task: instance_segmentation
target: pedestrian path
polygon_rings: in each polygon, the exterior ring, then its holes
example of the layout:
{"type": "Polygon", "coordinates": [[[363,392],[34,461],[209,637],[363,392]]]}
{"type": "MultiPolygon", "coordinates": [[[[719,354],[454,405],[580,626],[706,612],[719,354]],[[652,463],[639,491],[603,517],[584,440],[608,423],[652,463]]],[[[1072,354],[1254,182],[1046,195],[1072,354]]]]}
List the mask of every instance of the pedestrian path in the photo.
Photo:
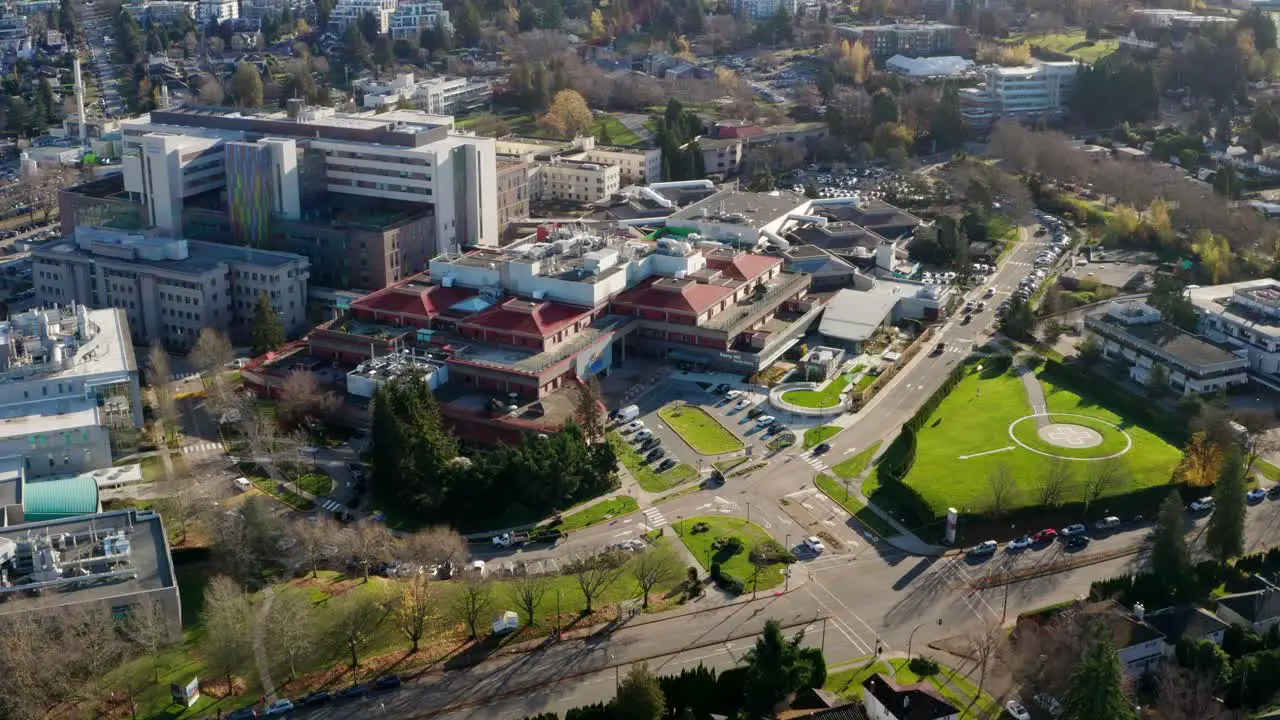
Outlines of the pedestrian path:
{"type": "Polygon", "coordinates": [[[643,513],[645,519],[645,523],[649,530],[657,529],[668,525],[669,523],[660,511],[655,507],[651,507],[644,510],[643,513]]]}
{"type": "Polygon", "coordinates": [[[205,454],[218,452],[222,452],[223,449],[220,443],[207,441],[185,445],[181,449],[181,453],[185,455],[200,453],[205,454]]]}
{"type": "Polygon", "coordinates": [[[811,450],[798,455],[801,460],[813,468],[817,473],[825,473],[829,471],[829,467],[820,457],[813,455],[811,450]]]}

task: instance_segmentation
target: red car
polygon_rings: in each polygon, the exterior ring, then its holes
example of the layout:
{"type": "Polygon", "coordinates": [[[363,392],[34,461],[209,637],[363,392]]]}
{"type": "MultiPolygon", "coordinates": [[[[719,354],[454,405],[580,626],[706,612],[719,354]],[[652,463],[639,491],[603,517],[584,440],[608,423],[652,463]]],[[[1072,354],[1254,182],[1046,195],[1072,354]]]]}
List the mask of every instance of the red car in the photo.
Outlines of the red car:
{"type": "Polygon", "coordinates": [[[1046,543],[1054,541],[1058,536],[1058,531],[1052,528],[1048,528],[1036,533],[1033,537],[1033,541],[1037,543],[1046,543]]]}

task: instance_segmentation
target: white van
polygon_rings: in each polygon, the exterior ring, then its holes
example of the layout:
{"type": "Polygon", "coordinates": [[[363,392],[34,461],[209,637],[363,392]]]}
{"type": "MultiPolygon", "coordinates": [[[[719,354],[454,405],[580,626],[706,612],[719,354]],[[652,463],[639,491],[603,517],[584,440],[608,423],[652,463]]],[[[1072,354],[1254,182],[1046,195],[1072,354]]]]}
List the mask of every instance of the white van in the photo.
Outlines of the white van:
{"type": "Polygon", "coordinates": [[[615,421],[619,424],[629,423],[640,415],[640,408],[636,405],[629,405],[618,410],[615,414],[615,421]]]}
{"type": "Polygon", "coordinates": [[[1113,516],[1109,516],[1100,520],[1095,523],[1095,529],[1100,530],[1112,530],[1119,527],[1121,524],[1120,518],[1113,516]]]}
{"type": "Polygon", "coordinates": [[[241,491],[247,491],[253,487],[252,483],[245,477],[238,477],[233,480],[233,484],[241,491]]]}

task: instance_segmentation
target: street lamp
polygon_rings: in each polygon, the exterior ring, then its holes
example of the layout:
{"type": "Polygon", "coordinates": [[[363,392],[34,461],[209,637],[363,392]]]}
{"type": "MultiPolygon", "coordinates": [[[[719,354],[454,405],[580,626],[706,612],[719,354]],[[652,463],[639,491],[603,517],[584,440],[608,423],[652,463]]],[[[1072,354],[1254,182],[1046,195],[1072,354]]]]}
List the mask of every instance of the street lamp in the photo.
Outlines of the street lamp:
{"type": "MultiPolygon", "coordinates": [[[[907,660],[910,661],[911,657],[911,651],[914,635],[920,628],[928,624],[927,622],[925,623],[921,623],[914,628],[913,629],[909,636],[907,652],[907,660]]],[[[937,618],[937,625],[942,626],[942,618],[937,618]]]]}

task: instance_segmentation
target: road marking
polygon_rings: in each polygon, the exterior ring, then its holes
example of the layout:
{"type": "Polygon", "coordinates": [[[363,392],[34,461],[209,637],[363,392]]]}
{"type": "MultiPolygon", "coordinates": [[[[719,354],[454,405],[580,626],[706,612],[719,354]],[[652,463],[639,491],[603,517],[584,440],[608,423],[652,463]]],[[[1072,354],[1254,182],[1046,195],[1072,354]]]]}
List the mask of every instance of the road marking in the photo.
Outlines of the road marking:
{"type": "Polygon", "coordinates": [[[958,459],[964,460],[1017,449],[1015,446],[1007,446],[1005,447],[996,449],[973,454],[967,455],[961,455],[958,459]]]}
{"type": "MultiPolygon", "coordinates": [[[[873,649],[846,625],[840,617],[820,598],[810,589],[806,586],[806,592],[829,614],[829,618],[835,627],[856,650],[869,655],[873,649]]],[[[830,591],[816,581],[813,581],[830,595],[830,591]]]]}
{"type": "Polygon", "coordinates": [[[646,526],[651,530],[660,528],[670,524],[656,507],[650,507],[643,511],[646,526]]]}

